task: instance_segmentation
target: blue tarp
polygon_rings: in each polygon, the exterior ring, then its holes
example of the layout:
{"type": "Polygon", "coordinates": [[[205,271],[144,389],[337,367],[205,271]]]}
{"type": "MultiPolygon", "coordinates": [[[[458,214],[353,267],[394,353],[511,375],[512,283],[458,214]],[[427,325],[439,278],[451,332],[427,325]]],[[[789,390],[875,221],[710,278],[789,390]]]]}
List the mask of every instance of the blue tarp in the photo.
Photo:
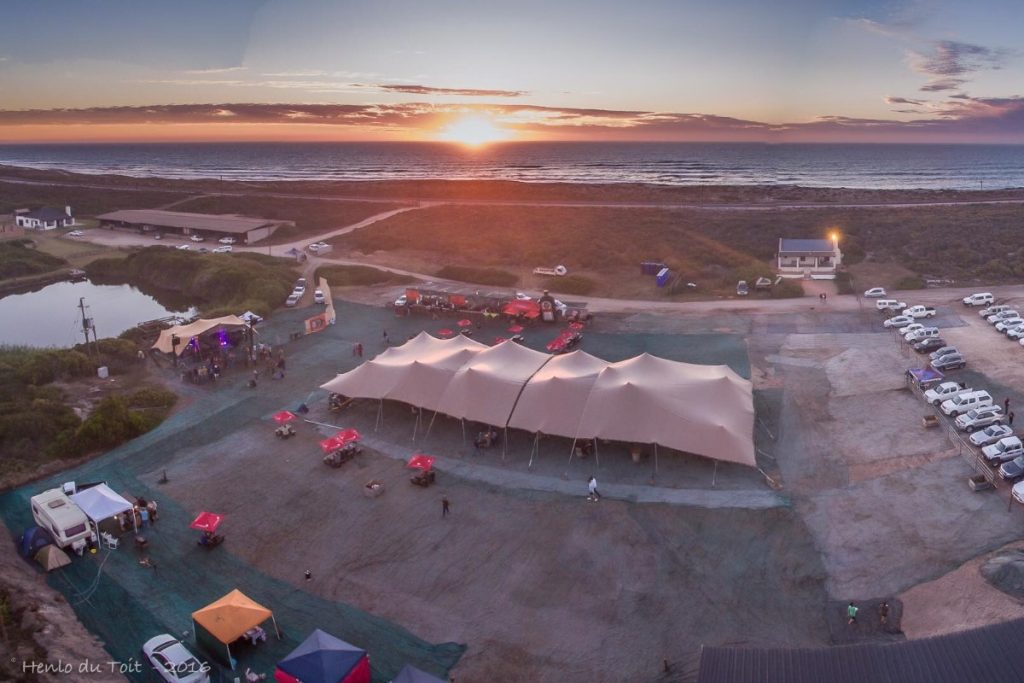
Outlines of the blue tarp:
{"type": "Polygon", "coordinates": [[[907,370],[907,374],[911,376],[921,386],[939,381],[941,381],[944,377],[943,373],[930,368],[917,368],[907,370]]]}
{"type": "Polygon", "coordinates": [[[365,651],[320,630],[316,629],[294,650],[277,664],[277,668],[304,683],[336,683],[344,679],[359,663],[366,655],[365,651]]]}

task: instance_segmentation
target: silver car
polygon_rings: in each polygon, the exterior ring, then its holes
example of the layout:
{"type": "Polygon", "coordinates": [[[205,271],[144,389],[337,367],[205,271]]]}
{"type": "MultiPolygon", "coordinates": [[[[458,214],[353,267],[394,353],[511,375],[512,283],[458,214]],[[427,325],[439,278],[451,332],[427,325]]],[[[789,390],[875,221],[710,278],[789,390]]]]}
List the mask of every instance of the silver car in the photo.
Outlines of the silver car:
{"type": "Polygon", "coordinates": [[[999,424],[993,424],[979,431],[974,432],[969,438],[971,444],[981,447],[989,445],[1009,436],[1013,436],[1013,429],[1007,425],[999,424]]]}

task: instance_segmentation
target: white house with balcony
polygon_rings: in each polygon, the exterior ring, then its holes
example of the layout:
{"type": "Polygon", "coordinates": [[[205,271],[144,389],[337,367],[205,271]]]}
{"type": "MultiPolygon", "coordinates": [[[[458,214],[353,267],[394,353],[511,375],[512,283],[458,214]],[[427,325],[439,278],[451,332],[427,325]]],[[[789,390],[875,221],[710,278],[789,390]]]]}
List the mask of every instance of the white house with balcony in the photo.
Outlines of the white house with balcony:
{"type": "Polygon", "coordinates": [[[789,278],[834,279],[838,268],[841,264],[842,256],[837,239],[794,239],[780,238],[777,256],[777,271],[781,276],[789,278]]]}
{"type": "Polygon", "coordinates": [[[31,210],[16,210],[15,215],[15,221],[17,226],[28,229],[51,230],[60,227],[68,227],[76,224],[70,206],[66,206],[63,210],[51,207],[43,207],[31,210]]]}

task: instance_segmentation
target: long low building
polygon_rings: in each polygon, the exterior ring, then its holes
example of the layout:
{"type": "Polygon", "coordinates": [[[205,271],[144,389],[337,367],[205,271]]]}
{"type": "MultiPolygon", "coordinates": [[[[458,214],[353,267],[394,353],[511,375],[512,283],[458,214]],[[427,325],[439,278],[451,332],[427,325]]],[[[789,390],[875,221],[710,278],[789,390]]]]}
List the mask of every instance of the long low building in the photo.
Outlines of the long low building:
{"type": "Polygon", "coordinates": [[[176,234],[189,237],[197,235],[205,239],[214,240],[230,236],[241,243],[251,244],[268,237],[282,225],[293,225],[292,222],[264,218],[246,217],[235,214],[207,214],[145,209],[138,210],[120,210],[97,216],[101,228],[114,229],[131,229],[146,233],[151,232],[159,232],[165,234],[176,234]]]}

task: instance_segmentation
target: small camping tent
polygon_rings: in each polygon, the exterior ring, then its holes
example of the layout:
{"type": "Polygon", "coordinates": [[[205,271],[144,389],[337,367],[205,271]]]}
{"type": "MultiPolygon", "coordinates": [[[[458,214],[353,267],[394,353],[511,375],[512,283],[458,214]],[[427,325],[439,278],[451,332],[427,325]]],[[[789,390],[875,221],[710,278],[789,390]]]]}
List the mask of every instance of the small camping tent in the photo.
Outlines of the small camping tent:
{"type": "Polygon", "coordinates": [[[41,548],[54,543],[52,536],[46,529],[38,526],[32,526],[25,531],[18,539],[19,554],[23,557],[27,558],[34,557],[41,548]]]}
{"type": "Polygon", "coordinates": [[[391,683],[445,683],[443,680],[407,664],[403,668],[391,683]]]}
{"type": "Polygon", "coordinates": [[[227,653],[227,659],[223,661],[234,668],[234,661],[231,655],[230,645],[244,635],[247,631],[260,625],[269,619],[273,622],[276,635],[280,640],[280,635],[271,610],[255,602],[236,588],[220,599],[192,613],[193,626],[197,645],[204,646],[210,652],[219,658],[223,653],[227,653]]]}
{"type": "Polygon", "coordinates": [[[40,549],[35,555],[35,560],[42,566],[45,571],[49,572],[54,570],[71,564],[71,560],[65,552],[55,545],[46,545],[40,549]]]}
{"type": "Polygon", "coordinates": [[[370,668],[367,652],[320,630],[316,629],[294,650],[278,663],[275,673],[276,680],[280,683],[370,683],[370,668]]]}

